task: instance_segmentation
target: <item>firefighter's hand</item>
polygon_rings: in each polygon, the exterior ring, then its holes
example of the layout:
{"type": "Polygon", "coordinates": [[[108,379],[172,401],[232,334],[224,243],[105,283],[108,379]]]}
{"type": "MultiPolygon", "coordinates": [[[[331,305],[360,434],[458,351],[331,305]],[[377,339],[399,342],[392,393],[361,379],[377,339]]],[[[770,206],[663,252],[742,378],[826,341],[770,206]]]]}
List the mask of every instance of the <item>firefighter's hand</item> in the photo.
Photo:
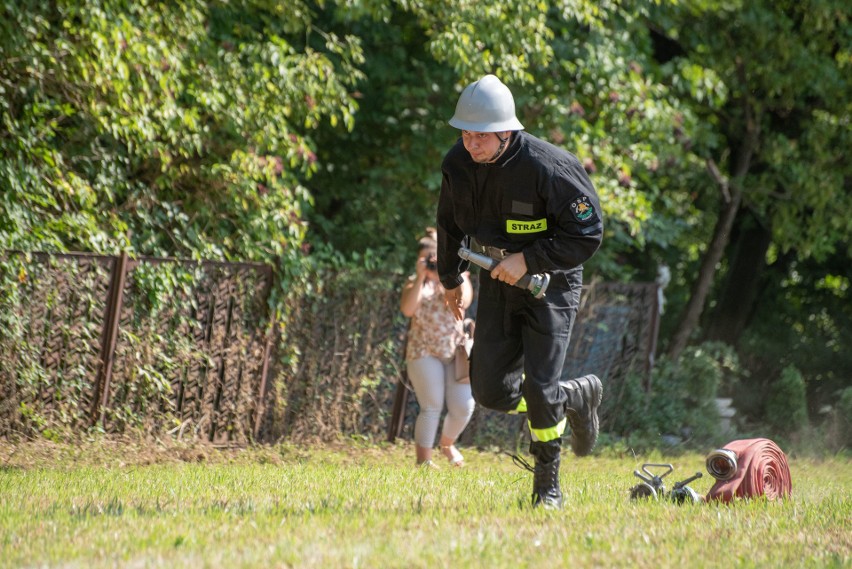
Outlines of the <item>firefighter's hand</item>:
{"type": "Polygon", "coordinates": [[[452,312],[456,320],[462,321],[464,315],[463,296],[463,286],[459,286],[455,288],[445,291],[445,302],[452,312]]]}
{"type": "Polygon", "coordinates": [[[491,272],[491,277],[507,284],[513,285],[527,273],[527,266],[523,253],[512,253],[500,262],[491,272]]]}

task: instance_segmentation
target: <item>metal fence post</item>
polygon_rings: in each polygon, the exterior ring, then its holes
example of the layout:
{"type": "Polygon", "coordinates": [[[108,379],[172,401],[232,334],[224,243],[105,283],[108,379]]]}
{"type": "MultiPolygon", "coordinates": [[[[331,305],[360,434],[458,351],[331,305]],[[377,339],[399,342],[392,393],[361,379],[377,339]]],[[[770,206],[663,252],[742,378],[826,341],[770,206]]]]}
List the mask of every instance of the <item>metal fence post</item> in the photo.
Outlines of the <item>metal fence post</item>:
{"type": "MultiPolygon", "coordinates": [[[[393,443],[397,437],[401,435],[405,420],[405,413],[408,402],[408,389],[401,378],[396,387],[392,412],[388,427],[387,441],[393,443]]],[[[404,370],[402,373],[405,374],[404,370]]]]}
{"type": "Polygon", "coordinates": [[[113,269],[111,276],[108,300],[105,313],[100,356],[101,363],[96,381],[96,385],[91,416],[93,427],[99,420],[102,424],[105,418],[109,394],[116,342],[117,338],[128,263],[128,257],[126,252],[122,252],[120,256],[114,258],[113,269]]]}
{"type": "MultiPolygon", "coordinates": [[[[387,441],[393,443],[401,434],[404,426],[409,394],[407,370],[407,364],[403,360],[403,366],[401,370],[401,374],[395,391],[391,417],[388,424],[387,441]]],[[[409,320],[404,342],[402,348],[403,358],[406,352],[409,335],[411,328],[411,320],[409,320]]]]}
{"type": "Polygon", "coordinates": [[[269,372],[269,362],[272,345],[272,340],[275,334],[275,319],[271,318],[264,346],[263,355],[263,363],[261,371],[261,379],[257,397],[255,424],[253,436],[255,441],[258,442],[263,419],[266,412],[267,379],[269,372]]]}
{"type": "Polygon", "coordinates": [[[656,359],[657,345],[661,318],[659,298],[661,285],[657,283],[649,283],[648,287],[652,300],[649,304],[648,312],[648,316],[650,320],[649,342],[646,363],[645,388],[646,392],[650,392],[652,385],[652,374],[656,359]]]}

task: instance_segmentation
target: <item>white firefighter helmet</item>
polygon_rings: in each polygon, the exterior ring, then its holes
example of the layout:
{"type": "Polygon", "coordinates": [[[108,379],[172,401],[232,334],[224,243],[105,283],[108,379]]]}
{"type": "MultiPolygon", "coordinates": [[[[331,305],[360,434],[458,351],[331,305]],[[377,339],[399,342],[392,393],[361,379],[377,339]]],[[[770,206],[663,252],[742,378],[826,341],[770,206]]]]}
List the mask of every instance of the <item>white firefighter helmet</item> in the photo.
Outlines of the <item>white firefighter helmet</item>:
{"type": "Polygon", "coordinates": [[[489,74],[466,87],[458,100],[454,116],[449,120],[449,124],[457,129],[479,132],[498,132],[524,130],[523,126],[516,117],[514,100],[511,91],[496,76],[489,74]]]}

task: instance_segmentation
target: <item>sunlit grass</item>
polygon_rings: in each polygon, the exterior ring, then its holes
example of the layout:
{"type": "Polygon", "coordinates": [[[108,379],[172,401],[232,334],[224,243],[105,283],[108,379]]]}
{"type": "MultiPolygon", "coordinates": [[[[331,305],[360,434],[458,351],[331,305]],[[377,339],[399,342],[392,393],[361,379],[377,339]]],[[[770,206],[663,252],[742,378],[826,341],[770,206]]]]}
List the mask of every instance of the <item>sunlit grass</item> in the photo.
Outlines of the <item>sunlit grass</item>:
{"type": "MultiPolygon", "coordinates": [[[[507,455],[464,449],[468,468],[431,471],[414,468],[410,445],[376,446],[352,443],[319,448],[282,446],[234,451],[98,441],[77,446],[0,446],[0,566],[303,567],[848,567],[852,561],[852,465],[846,457],[820,461],[791,458],[794,496],[786,502],[747,501],[730,506],[630,502],[627,490],[638,481],[631,474],[643,461],[663,461],[659,456],[640,458],[603,455],[580,460],[567,457],[561,473],[566,506],[562,512],[533,511],[528,505],[532,476],[514,466],[507,455]]],[[[664,459],[676,465],[668,485],[703,469],[703,455],[690,454],[664,459]]],[[[713,480],[706,476],[690,485],[703,495],[713,480]]]]}

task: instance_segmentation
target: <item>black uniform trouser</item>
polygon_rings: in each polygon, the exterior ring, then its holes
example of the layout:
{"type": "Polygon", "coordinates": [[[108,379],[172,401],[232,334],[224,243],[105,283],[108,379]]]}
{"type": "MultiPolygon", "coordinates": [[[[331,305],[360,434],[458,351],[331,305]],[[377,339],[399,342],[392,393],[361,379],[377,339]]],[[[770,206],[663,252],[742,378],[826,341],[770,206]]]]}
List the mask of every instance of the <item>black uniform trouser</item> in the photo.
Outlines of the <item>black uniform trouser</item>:
{"type": "Polygon", "coordinates": [[[570,271],[553,273],[544,299],[536,299],[527,291],[495,280],[485,271],[481,272],[473,351],[471,355],[471,386],[475,400],[484,407],[505,412],[516,411],[523,396],[526,403],[528,421],[533,435],[543,442],[560,437],[564,428],[564,407],[566,396],[559,385],[573,325],[578,310],[582,281],[582,268],[570,271]]]}

